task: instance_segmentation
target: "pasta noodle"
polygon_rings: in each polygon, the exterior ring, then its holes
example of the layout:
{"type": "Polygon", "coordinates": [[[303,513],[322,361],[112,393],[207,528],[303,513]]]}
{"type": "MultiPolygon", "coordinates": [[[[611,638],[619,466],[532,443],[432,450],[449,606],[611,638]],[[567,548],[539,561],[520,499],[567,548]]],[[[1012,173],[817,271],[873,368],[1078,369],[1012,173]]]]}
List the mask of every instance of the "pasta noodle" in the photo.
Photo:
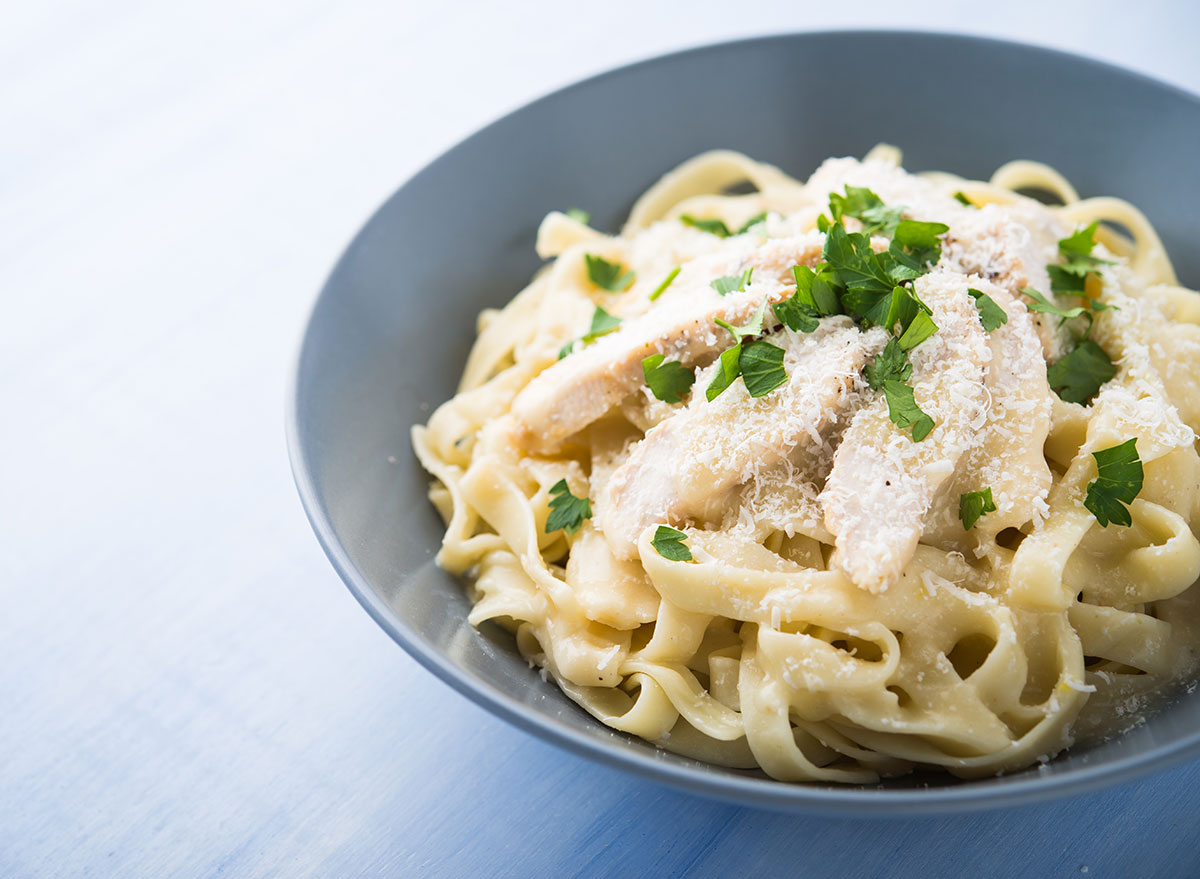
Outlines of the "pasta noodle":
{"type": "Polygon", "coordinates": [[[864,159],[828,159],[805,183],[735,152],[708,152],[685,163],[639,198],[619,236],[604,235],[577,218],[554,211],[538,230],[537,252],[551,261],[504,309],[483,311],[458,393],[412,433],[416,454],[434,479],[430,497],[447,524],[439,564],[473,583],[472,625],[492,620],[514,632],[517,648],[598,721],[673,751],[728,767],[757,768],[779,780],[863,783],[925,767],[973,778],[1042,763],[1080,738],[1115,734],[1196,669],[1200,429],[1200,295],[1180,286],[1154,228],[1133,205],[1113,198],[1082,199],[1059,173],[1037,162],[1011,162],[986,182],[902,171],[898,149],[880,145],[864,159]],[[890,267],[894,313],[868,320],[851,305],[856,283],[829,262],[836,235],[871,245],[849,257],[890,267]],[[1096,511],[1110,453],[1134,439],[1138,486],[1104,522],[1096,511]],[[1073,270],[1078,289],[1061,294],[1070,236],[1083,227],[1097,239],[1073,270]],[[1085,400],[1056,381],[1089,363],[1096,380],[1085,400]],[[840,283],[841,315],[797,289],[840,283]],[[938,236],[922,257],[900,247],[908,232],[938,236]],[[918,317],[935,330],[915,345],[905,339],[918,317]],[[675,392],[653,386],[651,371],[662,367],[675,392]],[[1020,191],[1041,190],[1059,203],[1040,204],[1020,191]],[[724,350],[742,358],[728,381],[724,350]],[[891,380],[871,375],[896,356],[891,380]],[[1004,322],[988,328],[988,307],[1003,311],[1004,322]]]}

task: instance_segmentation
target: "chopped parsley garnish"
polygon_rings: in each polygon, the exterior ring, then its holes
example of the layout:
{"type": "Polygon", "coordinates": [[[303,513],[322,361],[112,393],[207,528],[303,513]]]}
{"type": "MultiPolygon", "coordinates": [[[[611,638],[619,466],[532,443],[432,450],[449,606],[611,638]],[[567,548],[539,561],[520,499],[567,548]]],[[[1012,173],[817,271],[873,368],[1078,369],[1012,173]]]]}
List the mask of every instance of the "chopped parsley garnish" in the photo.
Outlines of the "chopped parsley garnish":
{"type": "Polygon", "coordinates": [[[744,337],[753,337],[762,333],[764,324],[767,300],[765,297],[762,302],[746,324],[739,326],[734,326],[719,318],[714,319],[715,323],[730,332],[739,341],[744,337]]]}
{"type": "Polygon", "coordinates": [[[666,277],[654,291],[649,296],[650,301],[655,301],[671,284],[681,271],[681,267],[676,266],[666,277]]]}
{"type": "Polygon", "coordinates": [[[877,254],[872,250],[869,237],[860,233],[847,233],[841,225],[832,225],[827,234],[823,256],[846,289],[841,298],[843,306],[848,313],[867,323],[882,323],[881,317],[886,315],[892,304],[884,299],[893,296],[894,289],[925,274],[929,264],[936,263],[940,256],[940,244],[937,237],[949,229],[943,224],[903,220],[896,226],[896,233],[888,250],[877,254]]]}
{"type": "Polygon", "coordinates": [[[1136,449],[1136,437],[1116,446],[1092,453],[1096,460],[1098,475],[1087,487],[1084,505],[1095,517],[1102,527],[1106,527],[1110,522],[1129,527],[1133,523],[1127,505],[1132,503],[1143,486],[1144,471],[1136,449]]]}
{"type": "Polygon", "coordinates": [[[749,232],[766,221],[768,215],[765,211],[751,217],[739,228],[735,234],[741,235],[749,232]]]}
{"type": "Polygon", "coordinates": [[[619,263],[610,262],[602,257],[591,254],[585,254],[585,258],[588,276],[593,284],[611,292],[621,292],[629,288],[635,281],[636,275],[632,270],[626,271],[624,266],[619,263]]]}
{"type": "Polygon", "coordinates": [[[898,340],[899,347],[906,351],[911,350],[937,332],[938,327],[926,311],[919,311],[904,330],[898,340]]]}
{"type": "Polygon", "coordinates": [[[967,291],[974,300],[980,316],[981,325],[986,332],[990,332],[1007,323],[1008,317],[1005,311],[991,297],[979,290],[971,288],[967,291]]]}
{"type": "Polygon", "coordinates": [[[566,216],[579,223],[586,225],[590,223],[591,214],[581,209],[572,207],[565,212],[566,216]]]}
{"type": "Polygon", "coordinates": [[[740,342],[722,352],[718,360],[718,365],[711,382],[706,390],[706,398],[710,403],[734,382],[740,373],[740,360],[742,347],[740,342]]]}
{"type": "Polygon", "coordinates": [[[890,420],[902,429],[912,427],[912,437],[915,442],[921,441],[931,432],[935,425],[931,417],[922,411],[916,402],[913,388],[899,381],[887,379],[882,385],[888,404],[890,420]]]}
{"type": "Polygon", "coordinates": [[[904,382],[911,378],[912,366],[897,340],[893,338],[889,340],[884,348],[865,368],[864,372],[869,385],[872,389],[877,391],[882,390],[885,383],[889,381],[904,382]]]}
{"type": "Polygon", "coordinates": [[[815,309],[803,302],[798,293],[785,300],[772,306],[775,315],[784,325],[794,332],[810,333],[816,330],[819,325],[818,315],[815,309]]]}
{"type": "Polygon", "coordinates": [[[1050,387],[1065,401],[1086,405],[1098,392],[1101,386],[1116,375],[1117,370],[1104,350],[1092,340],[1086,338],[1074,349],[1048,368],[1047,376],[1050,387]]]}
{"type": "Polygon", "coordinates": [[[740,369],[746,387],[751,397],[761,397],[787,382],[788,377],[783,365],[784,357],[783,349],[767,341],[757,340],[744,346],[740,359],[740,369]]]}
{"type": "Polygon", "coordinates": [[[833,224],[840,224],[843,217],[848,216],[858,219],[863,225],[862,233],[866,235],[880,234],[890,238],[894,235],[897,225],[902,219],[903,207],[886,207],[882,200],[870,189],[863,187],[855,187],[847,184],[844,188],[846,194],[830,193],[829,206],[833,224]]]}
{"type": "Polygon", "coordinates": [[[659,555],[671,561],[693,561],[693,556],[684,542],[687,538],[685,533],[665,525],[659,525],[651,542],[653,547],[659,555]]]}
{"type": "Polygon", "coordinates": [[[982,490],[967,492],[960,495],[959,508],[959,517],[965,530],[970,530],[983,515],[997,510],[990,486],[982,490]]]}
{"type": "Polygon", "coordinates": [[[1062,265],[1046,266],[1051,278],[1051,288],[1053,292],[1081,296],[1085,296],[1086,280],[1088,275],[1097,272],[1101,265],[1113,265],[1111,261],[1092,256],[1092,251],[1096,243],[1095,236],[1099,221],[1095,221],[1058,242],[1058,251],[1065,261],[1062,265]]]}
{"type": "Polygon", "coordinates": [[[721,238],[729,237],[732,234],[724,222],[719,219],[699,219],[687,214],[685,214],[680,217],[681,222],[688,226],[716,235],[721,238]]]}
{"type": "Polygon", "coordinates": [[[894,262],[883,254],[876,254],[871,247],[869,237],[861,233],[848,233],[839,223],[829,227],[823,251],[823,258],[831,267],[837,279],[846,289],[841,302],[848,312],[856,316],[866,311],[882,297],[890,295],[893,288],[906,280],[911,280],[914,276],[905,270],[898,276],[889,275],[889,270],[895,267],[894,262]]]}
{"type": "Polygon", "coordinates": [[[837,279],[831,269],[815,272],[810,267],[797,265],[792,270],[796,283],[795,297],[803,304],[815,311],[820,316],[839,314],[842,310],[837,288],[837,279]]]}
{"type": "Polygon", "coordinates": [[[864,318],[871,323],[876,323],[891,331],[899,325],[899,333],[903,333],[922,310],[929,311],[912,291],[905,287],[898,286],[893,288],[890,299],[881,300],[864,318]]]}
{"type": "Polygon", "coordinates": [[[609,313],[600,306],[595,306],[589,330],[582,339],[586,343],[590,342],[617,329],[621,323],[621,319],[609,313]]]}
{"type": "Polygon", "coordinates": [[[656,354],[643,359],[642,363],[645,380],[654,396],[660,400],[670,404],[679,403],[688,392],[695,381],[694,369],[684,368],[679,361],[665,361],[665,354],[656,354]]]}
{"type": "Polygon", "coordinates": [[[936,264],[941,257],[941,244],[939,236],[948,232],[949,228],[946,224],[931,222],[922,222],[911,220],[902,220],[897,225],[891,243],[887,252],[897,261],[912,271],[922,274],[928,270],[927,265],[936,264]]]}
{"type": "Polygon", "coordinates": [[[938,328],[930,316],[930,310],[909,287],[895,286],[888,297],[880,297],[869,300],[854,300],[854,305],[869,302],[868,308],[857,315],[865,326],[878,325],[896,334],[905,350],[910,350],[936,332],[938,328]]]}
{"type": "Polygon", "coordinates": [[[960,190],[955,192],[953,196],[955,200],[964,205],[970,207],[975,207],[975,204],[967,197],[965,193],[960,190]]]}
{"type": "Polygon", "coordinates": [[[1034,301],[1026,306],[1032,312],[1052,314],[1060,317],[1063,321],[1081,316],[1088,313],[1088,309],[1082,306],[1066,309],[1062,308],[1049,300],[1045,295],[1033,288],[1022,288],[1020,292],[1034,301]]]}
{"type": "MultiPolygon", "coordinates": [[[[864,370],[869,386],[886,394],[890,419],[901,428],[911,428],[913,441],[921,441],[934,429],[934,421],[917,405],[913,389],[905,383],[913,372],[906,354],[938,331],[930,310],[912,289],[911,282],[927,273],[941,259],[941,236],[950,230],[946,224],[902,219],[903,207],[889,208],[869,189],[846,186],[844,195],[830,195],[830,218],[818,217],[818,228],[827,234],[823,254],[826,267],[818,271],[795,269],[798,290],[794,298],[808,308],[802,315],[846,312],[864,327],[879,325],[895,336],[864,370]],[[817,308],[816,288],[823,275],[829,279],[825,286],[829,292],[824,308],[817,308]],[[888,249],[877,254],[871,245],[871,234],[881,234],[891,238],[888,249]],[[845,216],[857,217],[864,225],[862,233],[847,233],[842,221],[845,216]]],[[[785,314],[776,310],[782,321],[785,314]]]]}
{"type": "Polygon", "coordinates": [[[586,346],[600,337],[617,329],[621,323],[621,318],[614,316],[601,307],[597,305],[594,310],[590,326],[588,332],[580,338],[567,343],[558,352],[559,361],[572,353],[580,346],[586,346]]]}
{"type": "Polygon", "coordinates": [[[551,512],[546,521],[545,532],[550,533],[561,529],[568,535],[575,534],[581,527],[584,520],[592,517],[589,498],[573,496],[564,477],[551,488],[549,505],[551,512]]]}
{"type": "Polygon", "coordinates": [[[741,375],[750,396],[755,398],[764,396],[788,381],[788,376],[783,365],[784,353],[782,348],[763,340],[758,340],[743,344],[736,344],[722,353],[712,380],[706,390],[706,398],[710,403],[725,390],[741,375]]]}
{"type": "Polygon", "coordinates": [[[736,291],[744,291],[747,284],[750,283],[753,267],[749,267],[741,275],[735,276],[724,276],[716,279],[710,282],[710,286],[721,295],[724,296],[736,291]]]}

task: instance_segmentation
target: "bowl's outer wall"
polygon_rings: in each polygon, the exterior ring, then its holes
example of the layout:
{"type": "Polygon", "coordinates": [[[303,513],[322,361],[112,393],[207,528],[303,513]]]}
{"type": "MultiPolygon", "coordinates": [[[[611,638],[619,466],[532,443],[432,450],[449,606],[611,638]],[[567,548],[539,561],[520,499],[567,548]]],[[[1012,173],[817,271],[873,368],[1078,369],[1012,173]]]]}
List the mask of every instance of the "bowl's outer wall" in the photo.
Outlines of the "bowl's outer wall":
{"type": "Polygon", "coordinates": [[[616,231],[637,195],[678,162],[709,148],[734,148],[804,178],[828,155],[861,155],[880,140],[901,146],[909,170],[940,169],[979,179],[1014,157],[1045,161],[1063,171],[1083,195],[1118,195],[1138,205],[1158,227],[1185,283],[1200,280],[1200,252],[1191,240],[1200,228],[1199,103],[1191,96],[1130,73],[1059,53],[995,41],[939,35],[891,33],[795,34],[719,45],[634,65],[559,91],[498,121],[445,154],[395,193],[351,244],[319,297],[301,352],[290,428],[297,483],[319,537],[350,587],[381,624],[422,662],[471,697],[516,723],[569,747],[695,789],[763,805],[864,811],[997,805],[1090,787],[1168,764],[1199,748],[1200,699],[1184,699],[1115,742],[1076,751],[1039,771],[964,785],[936,776],[892,782],[883,790],[784,785],[680,759],[600,726],[529,669],[503,633],[474,631],[465,621],[469,604],[462,584],[432,564],[443,528],[426,499],[427,479],[414,460],[407,432],[454,392],[481,308],[505,304],[536,270],[535,231],[547,211],[575,206],[590,210],[596,227],[616,231]]]}

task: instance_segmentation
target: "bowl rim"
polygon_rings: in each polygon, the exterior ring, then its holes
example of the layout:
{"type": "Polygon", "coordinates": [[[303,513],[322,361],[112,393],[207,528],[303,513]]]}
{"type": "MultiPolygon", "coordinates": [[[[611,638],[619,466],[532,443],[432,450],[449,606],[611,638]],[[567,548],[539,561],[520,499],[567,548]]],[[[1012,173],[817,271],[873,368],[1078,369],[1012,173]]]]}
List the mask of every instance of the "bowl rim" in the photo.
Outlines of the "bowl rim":
{"type": "Polygon", "coordinates": [[[659,751],[618,748],[529,708],[504,692],[480,682],[426,644],[414,630],[395,615],[351,560],[319,499],[310,464],[311,449],[300,423],[302,367],[313,338],[313,320],[323,303],[334,295],[332,284],[352,258],[356,246],[387,206],[412,183],[512,116],[608,78],[622,76],[683,57],[739,46],[824,38],[851,39],[866,37],[916,38],[953,43],[966,43],[1004,52],[1028,52],[1134,80],[1200,106],[1200,95],[1142,72],[1077,53],[1026,42],[954,32],[880,28],[852,29],[841,28],[773,33],[712,42],[654,55],[580,78],[500,114],[425,163],[386,197],[348,242],[325,279],[308,312],[292,364],[286,400],[285,433],[291,471],[304,512],[326,556],[352,595],[377,624],[419,664],[464,697],[515,727],[574,754],[696,794],[748,806],[795,812],[871,817],[987,810],[1079,795],[1155,773],[1200,756],[1200,729],[1178,740],[1138,753],[1053,775],[1034,774],[991,787],[992,777],[938,787],[834,786],[780,781],[751,775],[709,774],[659,758],[659,751]]]}

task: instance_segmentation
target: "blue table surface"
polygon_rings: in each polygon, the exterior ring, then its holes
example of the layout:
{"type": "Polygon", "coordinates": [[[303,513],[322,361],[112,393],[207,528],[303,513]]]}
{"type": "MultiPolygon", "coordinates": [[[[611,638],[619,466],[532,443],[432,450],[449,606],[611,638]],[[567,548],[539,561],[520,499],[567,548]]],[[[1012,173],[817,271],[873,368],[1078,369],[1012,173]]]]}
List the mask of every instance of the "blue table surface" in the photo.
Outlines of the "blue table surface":
{"type": "Polygon", "coordinates": [[[587,875],[1200,876],[1200,763],[1092,795],[1030,807],[944,817],[862,820],[782,815],[701,799],[573,757],[504,724],[439,683],[396,647],[354,602],[318,549],[291,486],[282,431],[283,404],[299,334],[321,278],[369,211],[408,174],[474,127],[540,92],[618,62],[720,37],[817,26],[937,24],[1082,48],[1200,89],[1195,41],[1200,14],[1182,6],[1096,2],[1084,11],[1020,2],[990,11],[931,1],[901,6],[868,0],[849,11],[766,0],[731,23],[728,4],[646,5],[623,1],[572,18],[557,4],[378,5],[317,0],[159,4],[58,0],[9,7],[0,34],[0,397],[7,420],[0,434],[0,813],[0,876],[587,875]]]}

